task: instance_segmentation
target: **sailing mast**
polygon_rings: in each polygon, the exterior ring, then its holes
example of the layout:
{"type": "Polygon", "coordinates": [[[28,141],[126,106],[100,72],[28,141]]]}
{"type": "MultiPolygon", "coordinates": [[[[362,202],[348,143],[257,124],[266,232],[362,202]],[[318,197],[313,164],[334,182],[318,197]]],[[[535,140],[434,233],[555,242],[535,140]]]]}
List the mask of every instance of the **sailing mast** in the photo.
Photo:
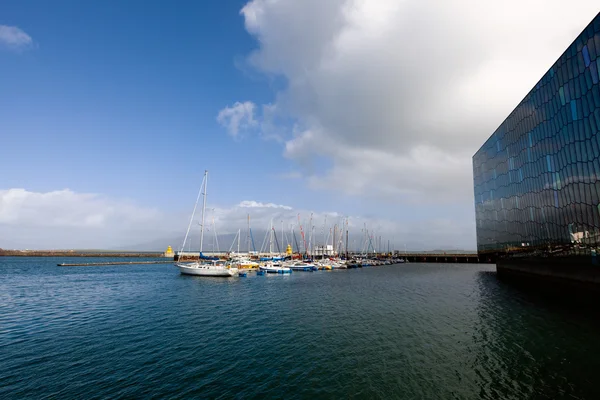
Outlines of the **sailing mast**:
{"type": "Polygon", "coordinates": [[[247,247],[248,255],[250,255],[250,216],[248,213],[247,218],[247,226],[248,224],[247,231],[247,247]]]}
{"type": "Polygon", "coordinates": [[[202,194],[203,196],[203,203],[202,212],[201,225],[200,246],[200,255],[202,254],[203,248],[204,229],[205,219],[206,200],[207,188],[208,174],[208,170],[205,170],[204,179],[204,189],[202,194]]]}
{"type": "MultiPolygon", "coordinates": [[[[199,201],[200,197],[203,193],[202,192],[205,184],[206,176],[206,172],[205,170],[205,175],[202,182],[200,189],[199,189],[197,197],[190,220],[181,248],[181,252],[182,254],[185,249],[185,245],[187,241],[194,218],[199,201]]],[[[190,238],[190,241],[188,245],[188,251],[191,251],[191,244],[192,240],[190,238]]]]}
{"type": "Polygon", "coordinates": [[[269,254],[272,255],[273,249],[273,225],[272,220],[271,218],[270,225],[269,242],[269,254]]]}
{"type": "Polygon", "coordinates": [[[348,235],[349,237],[348,228],[349,224],[347,218],[346,223],[346,241],[345,246],[346,260],[348,260],[348,235]]]}

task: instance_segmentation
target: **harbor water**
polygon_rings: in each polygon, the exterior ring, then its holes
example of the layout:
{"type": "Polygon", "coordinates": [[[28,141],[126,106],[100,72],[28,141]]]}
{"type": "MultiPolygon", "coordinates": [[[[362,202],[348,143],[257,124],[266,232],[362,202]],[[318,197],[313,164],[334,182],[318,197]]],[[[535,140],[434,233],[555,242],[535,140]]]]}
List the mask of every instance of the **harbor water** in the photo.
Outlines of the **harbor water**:
{"type": "Polygon", "coordinates": [[[528,292],[497,280],[493,264],[408,264],[335,271],[295,272],[290,275],[258,276],[252,273],[244,278],[207,278],[183,276],[169,264],[84,267],[60,267],[55,264],[82,261],[78,259],[0,257],[0,399],[154,398],[159,399],[210,398],[519,399],[600,399],[597,375],[600,370],[600,326],[597,315],[572,308],[550,298],[528,292]]]}

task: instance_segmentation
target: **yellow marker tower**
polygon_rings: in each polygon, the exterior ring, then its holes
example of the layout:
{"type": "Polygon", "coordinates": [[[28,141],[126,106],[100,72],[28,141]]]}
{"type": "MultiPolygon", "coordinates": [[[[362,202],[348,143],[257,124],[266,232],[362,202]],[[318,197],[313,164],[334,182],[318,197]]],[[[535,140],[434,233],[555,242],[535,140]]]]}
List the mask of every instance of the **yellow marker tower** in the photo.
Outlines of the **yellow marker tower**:
{"type": "Polygon", "coordinates": [[[292,248],[290,244],[288,244],[286,250],[286,255],[291,255],[292,253],[292,248]]]}
{"type": "Polygon", "coordinates": [[[171,246],[168,246],[168,247],[164,254],[164,257],[169,257],[167,258],[174,257],[174,255],[175,255],[171,246]]]}

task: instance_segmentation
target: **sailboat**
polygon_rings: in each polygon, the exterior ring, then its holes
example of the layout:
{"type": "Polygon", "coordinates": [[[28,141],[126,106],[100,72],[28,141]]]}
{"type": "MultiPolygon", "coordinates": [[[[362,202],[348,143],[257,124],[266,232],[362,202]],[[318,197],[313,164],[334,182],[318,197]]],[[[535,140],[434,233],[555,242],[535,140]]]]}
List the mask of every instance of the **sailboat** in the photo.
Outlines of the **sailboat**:
{"type": "MultiPolygon", "coordinates": [[[[293,271],[288,267],[283,266],[280,262],[272,262],[277,258],[273,257],[270,257],[268,262],[263,265],[259,266],[260,271],[263,271],[267,273],[288,274],[293,271]]],[[[269,248],[269,255],[272,256],[273,250],[273,241],[274,231],[271,220],[271,226],[269,234],[270,235],[269,248]]]]}
{"type": "Polygon", "coordinates": [[[184,248],[194,217],[200,196],[203,195],[203,200],[201,224],[200,246],[199,261],[192,263],[175,263],[176,267],[179,269],[181,274],[189,275],[215,277],[230,277],[238,274],[238,269],[233,267],[227,263],[214,258],[203,256],[203,250],[204,228],[205,221],[206,199],[208,175],[208,171],[205,170],[203,181],[196,202],[184,241],[182,248],[184,248]]]}

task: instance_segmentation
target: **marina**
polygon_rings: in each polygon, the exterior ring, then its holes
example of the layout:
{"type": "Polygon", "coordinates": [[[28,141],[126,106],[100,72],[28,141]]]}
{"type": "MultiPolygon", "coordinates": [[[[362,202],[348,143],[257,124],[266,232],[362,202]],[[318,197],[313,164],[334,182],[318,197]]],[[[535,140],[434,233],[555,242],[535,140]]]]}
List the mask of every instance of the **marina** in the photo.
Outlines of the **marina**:
{"type": "MultiPolygon", "coordinates": [[[[413,253],[403,254],[400,258],[395,258],[385,255],[379,255],[370,262],[366,261],[364,266],[358,254],[351,253],[352,258],[348,261],[344,260],[340,260],[332,269],[347,269],[371,266],[371,264],[384,265],[387,263],[392,264],[399,264],[403,262],[418,263],[427,263],[431,262],[442,263],[467,263],[492,262],[492,259],[484,258],[480,259],[476,254],[443,254],[421,253],[413,253]]],[[[229,255],[226,253],[209,253],[205,256],[212,257],[217,257],[237,265],[239,270],[257,270],[261,264],[259,255],[229,255]]],[[[173,259],[159,259],[148,261],[117,261],[104,262],[100,261],[92,262],[75,262],[71,263],[65,262],[57,263],[57,266],[71,267],[76,266],[100,266],[148,264],[171,264],[175,261],[180,260],[177,253],[173,259]]],[[[313,263],[291,258],[288,266],[294,271],[316,271],[320,268],[313,263]]],[[[125,257],[121,255],[114,256],[111,252],[104,255],[95,255],[94,258],[124,258],[126,259],[148,257],[146,254],[142,253],[125,257]]],[[[54,253],[54,257],[87,257],[89,256],[74,255],[71,253],[54,253]]],[[[180,263],[198,261],[198,254],[194,257],[187,254],[180,263]]]]}

